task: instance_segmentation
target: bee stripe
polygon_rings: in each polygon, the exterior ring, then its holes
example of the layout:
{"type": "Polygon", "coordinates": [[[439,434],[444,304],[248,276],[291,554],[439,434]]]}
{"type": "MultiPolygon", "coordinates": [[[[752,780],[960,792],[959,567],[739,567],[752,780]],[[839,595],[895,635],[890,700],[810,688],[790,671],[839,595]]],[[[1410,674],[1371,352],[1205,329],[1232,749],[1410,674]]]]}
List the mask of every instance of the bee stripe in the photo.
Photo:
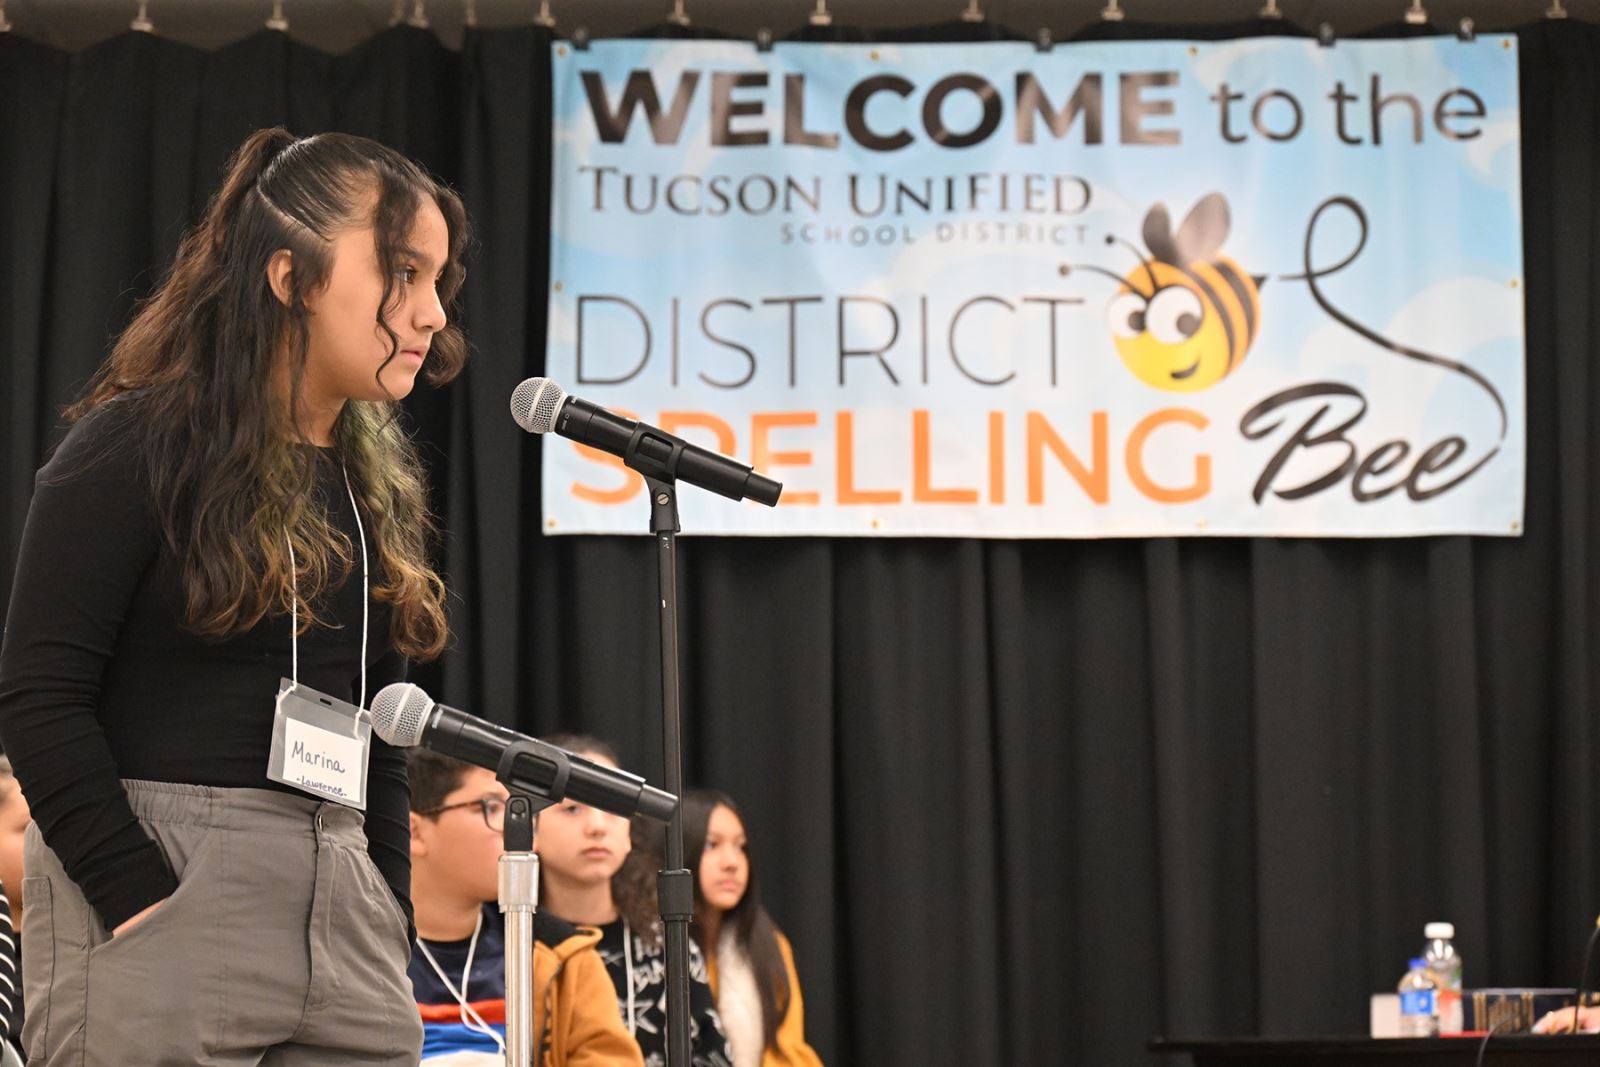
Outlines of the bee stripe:
{"type": "Polygon", "coordinates": [[[1244,313],[1247,339],[1246,348],[1256,335],[1258,312],[1258,298],[1253,281],[1243,276],[1234,262],[1226,259],[1219,259],[1210,264],[1226,280],[1236,296],[1244,313]]]}
{"type": "Polygon", "coordinates": [[[1204,268],[1207,264],[1198,263],[1179,269],[1204,295],[1206,304],[1217,313],[1222,322],[1227,340],[1228,369],[1232,369],[1239,346],[1234,321],[1213,286],[1199,274],[1195,268],[1204,268]]]}

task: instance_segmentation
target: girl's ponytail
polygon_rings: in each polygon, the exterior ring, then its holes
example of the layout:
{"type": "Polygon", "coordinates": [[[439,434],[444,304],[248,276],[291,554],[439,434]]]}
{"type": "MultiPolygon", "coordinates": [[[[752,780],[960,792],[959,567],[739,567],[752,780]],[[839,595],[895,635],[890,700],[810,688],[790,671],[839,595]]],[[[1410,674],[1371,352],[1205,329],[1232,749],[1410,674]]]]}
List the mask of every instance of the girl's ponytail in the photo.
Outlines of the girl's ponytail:
{"type": "Polygon", "coordinates": [[[222,243],[240,213],[242,202],[255,189],[262,174],[279,155],[297,139],[281,126],[256,131],[237,148],[226,164],[224,180],[209,207],[203,228],[212,236],[212,253],[220,256],[222,243]]]}

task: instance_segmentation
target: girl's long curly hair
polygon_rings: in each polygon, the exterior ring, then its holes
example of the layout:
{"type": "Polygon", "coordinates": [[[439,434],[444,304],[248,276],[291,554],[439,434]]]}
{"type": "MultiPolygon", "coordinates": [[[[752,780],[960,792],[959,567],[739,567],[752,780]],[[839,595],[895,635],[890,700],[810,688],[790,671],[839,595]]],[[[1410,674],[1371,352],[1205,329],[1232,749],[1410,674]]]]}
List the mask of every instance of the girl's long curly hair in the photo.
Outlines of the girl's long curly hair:
{"type": "MultiPolygon", "coordinates": [[[[460,197],[401,154],[367,138],[328,132],[299,140],[278,127],[256,132],[238,148],[201,222],[184,237],[169,273],[141,307],[68,417],[75,420],[119,397],[136,409],[128,420],[165,541],[179,560],[189,627],[217,640],[249,630],[269,614],[288,614],[298,594],[302,631],[320,623],[316,609],[324,593],[347,578],[357,551],[315,497],[316,457],[297,418],[310,338],[307,298],[325,287],[332,269],[334,236],[351,227],[372,226],[384,288],[377,325],[390,339],[389,360],[397,356],[399,340],[384,318],[399,306],[396,273],[403,269],[411,227],[425,199],[437,205],[449,229],[449,257],[439,280],[439,298],[453,323],[469,226],[460,197]],[[268,263],[282,249],[292,256],[286,301],[268,285],[268,263]]],[[[346,401],[332,432],[377,551],[375,596],[391,606],[390,643],[412,659],[434,659],[447,643],[444,586],[427,558],[436,531],[428,509],[422,466],[399,420],[398,403],[346,401]]],[[[434,336],[424,370],[434,385],[459,374],[468,350],[459,328],[449,324],[434,336]]]]}

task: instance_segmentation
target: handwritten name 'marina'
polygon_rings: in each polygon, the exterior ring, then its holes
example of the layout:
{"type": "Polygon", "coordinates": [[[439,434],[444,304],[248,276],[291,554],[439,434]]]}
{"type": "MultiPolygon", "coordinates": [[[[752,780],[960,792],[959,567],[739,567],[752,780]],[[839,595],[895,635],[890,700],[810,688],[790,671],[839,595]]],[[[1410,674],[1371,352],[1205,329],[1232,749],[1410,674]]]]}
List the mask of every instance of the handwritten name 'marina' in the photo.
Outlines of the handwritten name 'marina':
{"type": "Polygon", "coordinates": [[[344,766],[338,759],[321,752],[307,750],[303,741],[296,740],[293,744],[289,757],[290,761],[298,761],[308,766],[316,768],[323,768],[338,774],[343,774],[345,770],[344,766]]]}

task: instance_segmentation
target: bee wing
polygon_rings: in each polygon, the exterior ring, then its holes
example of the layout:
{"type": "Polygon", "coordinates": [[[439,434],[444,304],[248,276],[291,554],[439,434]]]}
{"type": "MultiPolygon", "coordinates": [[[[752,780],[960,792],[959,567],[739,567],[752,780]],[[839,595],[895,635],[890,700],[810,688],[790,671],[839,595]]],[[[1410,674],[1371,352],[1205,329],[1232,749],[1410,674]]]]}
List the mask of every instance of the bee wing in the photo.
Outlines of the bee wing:
{"type": "Polygon", "coordinates": [[[1226,199],[1219,193],[1213,193],[1204,197],[1194,206],[1179,228],[1173,241],[1180,259],[1171,261],[1177,263],[1187,263],[1212,260],[1228,236],[1231,224],[1229,208],[1226,199]]]}
{"type": "Polygon", "coordinates": [[[1179,259],[1179,249],[1172,236],[1170,218],[1165,204],[1157,203],[1148,212],[1144,219],[1142,234],[1145,245],[1157,260],[1176,265],[1185,261],[1179,259]]]}

